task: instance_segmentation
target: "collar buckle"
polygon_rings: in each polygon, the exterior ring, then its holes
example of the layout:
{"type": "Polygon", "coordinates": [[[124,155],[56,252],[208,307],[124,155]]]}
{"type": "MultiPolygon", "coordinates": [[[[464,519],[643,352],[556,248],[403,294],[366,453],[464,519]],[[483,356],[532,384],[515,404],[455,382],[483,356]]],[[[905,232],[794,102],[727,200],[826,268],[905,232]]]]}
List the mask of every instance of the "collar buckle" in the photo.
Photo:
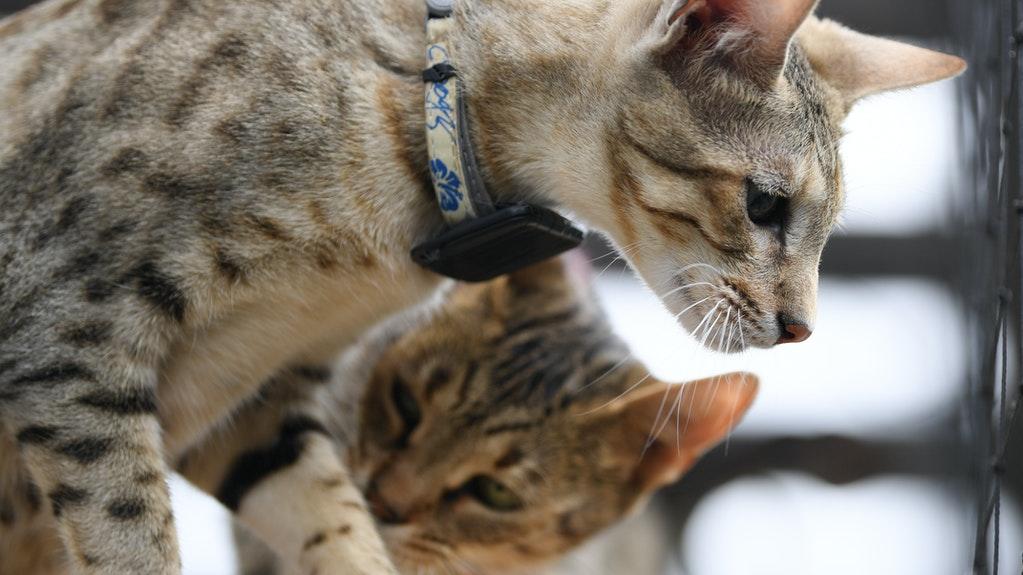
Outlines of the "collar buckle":
{"type": "Polygon", "coordinates": [[[549,209],[529,204],[516,204],[499,208],[488,215],[468,220],[451,228],[441,235],[414,248],[411,256],[419,265],[446,277],[467,282],[483,282],[547,260],[579,246],[584,238],[584,233],[569,220],[549,209]]]}

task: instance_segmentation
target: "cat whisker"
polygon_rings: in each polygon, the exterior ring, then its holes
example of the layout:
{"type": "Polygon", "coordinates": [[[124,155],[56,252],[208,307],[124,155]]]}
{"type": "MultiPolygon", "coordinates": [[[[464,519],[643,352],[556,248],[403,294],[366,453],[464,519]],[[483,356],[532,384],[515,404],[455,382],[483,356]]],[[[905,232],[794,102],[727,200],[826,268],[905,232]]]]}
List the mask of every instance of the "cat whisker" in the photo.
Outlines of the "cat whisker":
{"type": "MultiPolygon", "coordinates": [[[[601,277],[619,261],[624,261],[630,252],[638,250],[642,247],[642,243],[638,241],[613,253],[617,253],[616,257],[596,275],[597,279],[601,277]]],[[[606,258],[608,254],[599,258],[601,259],[606,258]]]]}
{"type": "MultiPolygon", "coordinates": [[[[730,307],[725,321],[721,327],[718,347],[723,348],[722,352],[726,355],[730,352],[733,339],[733,335],[735,327],[730,318],[732,308],[730,307]]],[[[718,391],[722,375],[718,375],[715,379],[714,387],[710,399],[706,408],[708,412],[718,391]]]]}
{"type": "Polygon", "coordinates": [[[696,282],[684,285],[662,295],[657,296],[662,299],[666,298],[679,292],[696,287],[705,286],[712,288],[717,288],[718,286],[714,284],[707,282],[696,282]]]}
{"type": "Polygon", "coordinates": [[[714,320],[705,331],[703,337],[701,341],[701,347],[705,347],[711,336],[712,332],[721,316],[721,312],[718,309],[720,305],[720,303],[725,300],[721,300],[712,310],[718,310],[714,315],[714,320]]]}
{"type": "Polygon", "coordinates": [[[648,373],[648,374],[632,385],[620,394],[611,400],[591,410],[578,414],[581,416],[591,415],[612,405],[624,398],[652,377],[652,374],[648,373]]]}
{"type": "Polygon", "coordinates": [[[683,274],[687,272],[692,269],[701,268],[709,269],[717,274],[722,277],[725,275],[720,269],[710,264],[704,263],[695,263],[686,266],[677,272],[678,275],[683,274]]]}
{"type": "Polygon", "coordinates": [[[741,347],[744,352],[747,348],[743,332],[742,316],[741,309],[737,311],[739,320],[738,324],[740,341],[741,347]]]}
{"type": "MultiPolygon", "coordinates": [[[[692,416],[695,409],[696,398],[696,394],[692,394],[692,396],[689,403],[689,407],[686,413],[686,420],[685,425],[682,429],[682,436],[684,436],[688,429],[691,422],[692,416]]],[[[682,399],[680,399],[679,404],[679,419],[681,419],[681,411],[684,404],[682,399]]]]}
{"type": "Polygon", "coordinates": [[[695,402],[695,394],[691,394],[693,398],[690,402],[690,407],[686,414],[686,423],[684,429],[681,424],[682,412],[685,399],[685,394],[680,394],[675,408],[676,416],[676,450],[681,454],[682,439],[687,431],[693,411],[693,405],[695,402]]]}
{"type": "Polygon", "coordinates": [[[629,353],[626,357],[612,367],[593,381],[586,384],[579,388],[579,392],[583,391],[605,379],[624,365],[633,358],[633,354],[629,353]]]}
{"type": "MultiPolygon", "coordinates": [[[[666,287],[673,283],[688,280],[690,275],[694,279],[699,279],[696,273],[689,273],[691,270],[696,269],[707,272],[701,275],[708,276],[703,278],[708,281],[715,281],[725,277],[725,274],[715,267],[709,264],[703,263],[696,263],[683,267],[681,270],[670,273],[670,277],[659,284],[655,290],[666,287]]],[[[652,288],[656,287],[651,285],[652,288]]]]}
{"type": "MultiPolygon", "coordinates": [[[[732,331],[734,330],[734,326],[728,329],[728,334],[727,341],[724,341],[726,330],[729,324],[728,318],[726,316],[726,322],[721,327],[721,338],[719,341],[719,346],[724,345],[723,353],[727,354],[730,350],[732,337],[732,331]]],[[[708,413],[713,405],[715,399],[720,387],[721,381],[723,377],[722,375],[715,376],[714,386],[712,392],[705,408],[705,413],[708,413]]],[[[730,314],[731,308],[729,308],[729,316],[730,314]]]]}
{"type": "MultiPolygon", "coordinates": [[[[732,306],[727,306],[727,311],[724,322],[721,327],[721,331],[720,336],[718,340],[718,347],[719,349],[726,344],[725,337],[726,333],[726,329],[729,325],[731,320],[731,316],[732,306]]],[[[727,347],[724,352],[727,354],[727,347]]]]}
{"type": "MultiPolygon", "coordinates": [[[[656,438],[660,436],[671,420],[671,415],[676,409],[675,404],[677,399],[672,401],[672,407],[665,411],[665,416],[662,422],[660,410],[655,419],[647,440],[641,453],[643,457],[649,448],[656,442],[656,438]]],[[[667,405],[667,399],[673,389],[669,386],[665,390],[661,405],[662,409],[667,405]]],[[[687,382],[680,384],[682,389],[678,396],[684,396],[685,389],[690,383],[687,382]]]]}
{"type": "MultiPolygon", "coordinates": [[[[642,452],[641,457],[645,456],[646,452],[653,444],[658,433],[662,414],[666,415],[665,422],[671,417],[665,411],[666,404],[671,391],[671,386],[665,388],[665,390],[662,396],[661,402],[642,452]]],[[[684,390],[685,383],[682,384],[684,390]]]]}
{"type": "Polygon", "coordinates": [[[722,298],[707,311],[703,318],[692,331],[694,337],[698,337],[701,328],[710,317],[713,313],[717,311],[718,307],[725,299],[722,298]]]}
{"type": "Polygon", "coordinates": [[[674,316],[674,320],[677,321],[682,315],[703,303],[713,298],[715,296],[709,296],[689,306],[674,316]]]}
{"type": "Polygon", "coordinates": [[[613,249],[603,255],[589,260],[588,263],[592,265],[613,255],[617,255],[619,252],[613,249]]]}
{"type": "MultiPolygon", "coordinates": [[[[657,436],[661,433],[671,420],[671,416],[667,415],[662,423],[659,419],[670,388],[665,393],[665,397],[662,401],[662,406],[659,410],[654,422],[653,429],[644,447],[643,454],[652,446],[657,436]]],[[[676,434],[677,444],[681,449],[681,436],[684,432],[680,428],[681,412],[685,394],[685,388],[688,383],[682,383],[682,390],[669,413],[676,412],[676,434]]],[[[698,325],[693,331],[694,335],[698,336],[700,328],[704,326],[705,322],[725,299],[721,299],[707,313],[698,325]]],[[[708,325],[705,330],[704,344],[720,314],[719,311],[714,317],[716,318],[713,323],[708,325]]],[[[686,429],[688,428],[689,421],[687,416],[686,429]]],[[[691,417],[691,408],[688,414],[691,417]]]]}
{"type": "Polygon", "coordinates": [[[622,261],[622,255],[617,256],[599,272],[596,276],[597,279],[601,278],[605,273],[615,265],[618,261],[622,261]]]}
{"type": "MultiPolygon", "coordinates": [[[[729,416],[729,420],[728,431],[726,435],[724,450],[726,457],[730,448],[730,440],[735,428],[735,420],[740,394],[734,394],[732,405],[729,416]]],[[[746,375],[743,373],[740,383],[744,390],[748,386],[749,382],[746,375]]]]}

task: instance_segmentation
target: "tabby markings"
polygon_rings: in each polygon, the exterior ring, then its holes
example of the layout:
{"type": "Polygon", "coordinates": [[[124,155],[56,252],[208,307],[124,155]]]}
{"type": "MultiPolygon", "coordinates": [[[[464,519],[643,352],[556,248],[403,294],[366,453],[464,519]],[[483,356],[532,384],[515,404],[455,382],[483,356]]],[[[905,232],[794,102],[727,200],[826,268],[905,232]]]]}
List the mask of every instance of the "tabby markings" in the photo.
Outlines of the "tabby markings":
{"type": "Polygon", "coordinates": [[[54,516],[59,518],[67,508],[80,505],[88,501],[89,495],[86,491],[61,483],[49,495],[49,497],[54,516]]]}
{"type": "Polygon", "coordinates": [[[149,389],[134,391],[120,392],[105,390],[97,391],[81,397],[76,400],[77,403],[104,411],[119,415],[139,415],[154,414],[157,410],[155,393],[149,389]]]}
{"type": "Polygon", "coordinates": [[[330,435],[322,424],[308,417],[299,417],[282,423],[279,435],[275,443],[267,448],[250,451],[239,456],[224,479],[216,495],[218,500],[231,510],[237,511],[243,498],[257,485],[269,476],[296,463],[300,458],[303,448],[302,436],[306,433],[319,433],[325,435],[330,435]]]}
{"type": "Polygon", "coordinates": [[[109,516],[117,520],[124,521],[134,519],[142,515],[146,510],[146,505],[139,499],[128,498],[115,501],[107,506],[107,512],[109,516]]]}
{"type": "Polygon", "coordinates": [[[13,380],[12,384],[15,386],[26,386],[38,384],[54,384],[65,383],[76,380],[85,381],[94,381],[95,377],[91,371],[81,365],[74,363],[63,363],[49,367],[36,370],[21,376],[13,380]]]}
{"type": "Polygon", "coordinates": [[[56,428],[45,426],[31,426],[23,429],[16,435],[16,439],[19,443],[24,445],[37,444],[43,444],[48,442],[55,438],[57,434],[56,428]]]}
{"type": "Polygon", "coordinates": [[[112,444],[112,440],[105,438],[84,438],[68,442],[56,448],[58,452],[84,465],[93,463],[104,457],[110,451],[112,444]]]}
{"type": "Polygon", "coordinates": [[[186,300],[184,295],[168,276],[160,271],[153,262],[144,262],[136,267],[130,275],[136,280],[138,292],[142,298],[147,300],[163,312],[178,322],[183,321],[186,309],[186,300]]]}

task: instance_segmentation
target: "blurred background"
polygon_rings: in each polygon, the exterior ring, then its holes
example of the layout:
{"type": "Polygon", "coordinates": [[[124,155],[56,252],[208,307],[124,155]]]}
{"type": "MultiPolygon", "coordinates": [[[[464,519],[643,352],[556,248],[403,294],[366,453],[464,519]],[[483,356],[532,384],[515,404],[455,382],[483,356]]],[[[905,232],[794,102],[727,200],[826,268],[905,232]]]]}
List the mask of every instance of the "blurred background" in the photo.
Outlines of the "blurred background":
{"type": "MultiPolygon", "coordinates": [[[[977,0],[943,3],[936,0],[822,0],[821,13],[863,31],[892,36],[958,53],[971,60],[972,71],[960,81],[869,99],[849,117],[844,145],[849,201],[843,224],[824,255],[818,327],[809,343],[726,358],[706,352],[679,330],[665,310],[597,238],[588,247],[597,270],[599,291],[618,329],[659,377],[681,381],[727,371],[750,370],[763,377],[762,394],[750,415],[725,446],[706,457],[690,475],[654,501],[644,521],[661,521],[655,531],[619,530],[597,544],[600,552],[649,533],[643,552],[664,554],[674,575],[920,575],[1020,573],[1023,521],[1017,502],[1023,491],[1023,478],[1000,414],[1013,411],[1019,360],[1018,252],[1019,130],[1019,65],[1015,52],[1022,37],[1019,0],[977,0]]],[[[177,480],[174,491],[188,575],[220,575],[234,572],[226,515],[212,502],[177,480]]],[[[580,560],[567,572],[600,573],[600,562],[580,560]]],[[[32,2],[0,0],[0,15],[32,2]]]]}

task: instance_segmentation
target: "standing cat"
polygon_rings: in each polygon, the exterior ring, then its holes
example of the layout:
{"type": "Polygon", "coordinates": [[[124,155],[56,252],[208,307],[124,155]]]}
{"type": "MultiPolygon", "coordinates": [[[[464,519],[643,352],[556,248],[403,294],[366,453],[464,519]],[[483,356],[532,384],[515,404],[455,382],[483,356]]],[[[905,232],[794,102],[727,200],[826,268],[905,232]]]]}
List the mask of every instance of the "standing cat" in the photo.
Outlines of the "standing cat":
{"type": "MultiPolygon", "coordinates": [[[[427,174],[420,69],[423,65],[425,8],[419,0],[297,0],[286,2],[227,0],[50,0],[0,22],[0,397],[0,424],[16,443],[82,573],[178,573],[179,557],[166,483],[167,460],[174,461],[254,394],[262,381],[289,366],[317,364],[387,314],[423,300],[439,281],[410,263],[409,248],[442,228],[427,174]]],[[[806,339],[812,327],[817,261],[842,201],[837,127],[855,100],[872,93],[950,77],[963,68],[959,59],[861,35],[809,17],[816,0],[466,0],[459,2],[452,42],[467,96],[481,168],[497,201],[527,200],[558,205],[610,236],[686,327],[711,332],[708,344],[730,350],[806,339]]]]}
{"type": "MultiPolygon", "coordinates": [[[[327,572],[357,573],[373,567],[372,534],[378,526],[403,573],[462,572],[511,573],[535,567],[569,550],[633,511],[659,487],[674,480],[737,424],[752,402],[757,386],[754,376],[731,375],[675,387],[652,379],[610,330],[592,295],[554,260],[480,286],[462,286],[449,293],[439,308],[393,319],[352,348],[338,362],[289,370],[270,381],[255,400],[183,458],[179,471],[197,485],[216,496],[300,573],[327,572]],[[340,455],[353,477],[338,469],[331,453],[340,455]]],[[[49,538],[29,550],[0,553],[0,573],[24,572],[25,561],[59,560],[49,538]]],[[[12,541],[45,532],[37,523],[32,533],[20,535],[16,524],[12,541]]],[[[251,561],[259,549],[252,541],[245,547],[251,561]]],[[[16,489],[0,498],[23,499],[16,489]]]]}

